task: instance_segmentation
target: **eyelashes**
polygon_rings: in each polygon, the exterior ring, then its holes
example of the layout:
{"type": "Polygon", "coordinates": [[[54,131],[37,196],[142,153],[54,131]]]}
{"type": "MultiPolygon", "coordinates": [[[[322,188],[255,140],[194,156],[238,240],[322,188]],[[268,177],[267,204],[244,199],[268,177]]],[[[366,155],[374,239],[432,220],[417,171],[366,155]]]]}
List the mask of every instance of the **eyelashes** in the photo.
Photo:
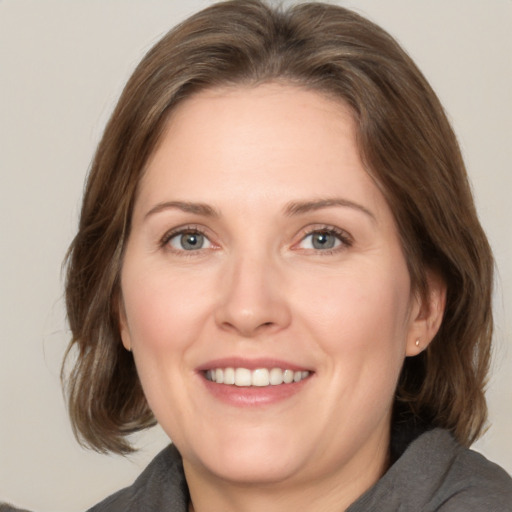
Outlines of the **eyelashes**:
{"type": "MultiPolygon", "coordinates": [[[[332,254],[344,250],[352,246],[354,241],[351,235],[347,232],[336,227],[325,225],[315,225],[306,227],[298,234],[299,240],[291,245],[291,249],[302,251],[306,253],[325,254],[323,255],[332,254]]],[[[167,232],[162,238],[159,243],[162,248],[172,253],[188,256],[202,254],[206,251],[217,250],[220,246],[212,241],[213,236],[208,234],[206,230],[202,227],[197,225],[188,225],[175,228],[167,232]]]]}
{"type": "Polygon", "coordinates": [[[306,251],[314,251],[331,254],[339,250],[353,246],[353,239],[346,231],[333,227],[325,226],[320,228],[311,228],[305,233],[303,235],[301,239],[295,246],[306,251]]]}
{"type": "Polygon", "coordinates": [[[203,250],[207,250],[215,247],[209,238],[203,230],[196,226],[188,226],[174,229],[164,235],[160,242],[161,247],[166,248],[173,252],[183,252],[187,253],[192,252],[197,252],[203,250]]]}

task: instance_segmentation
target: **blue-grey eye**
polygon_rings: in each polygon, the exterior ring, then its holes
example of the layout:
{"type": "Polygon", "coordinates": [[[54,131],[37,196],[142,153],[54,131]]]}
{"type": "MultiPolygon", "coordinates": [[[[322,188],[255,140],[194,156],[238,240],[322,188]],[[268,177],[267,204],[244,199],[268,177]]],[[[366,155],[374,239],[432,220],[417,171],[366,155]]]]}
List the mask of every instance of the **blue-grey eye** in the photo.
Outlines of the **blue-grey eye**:
{"type": "Polygon", "coordinates": [[[179,233],[173,236],[169,239],[169,243],[174,249],[178,250],[189,251],[193,251],[208,248],[211,246],[211,242],[202,234],[198,232],[182,232],[184,233],[179,233]]]}
{"type": "Polygon", "coordinates": [[[304,249],[325,250],[333,249],[337,247],[342,243],[339,236],[335,233],[327,230],[313,232],[305,236],[301,242],[300,247],[304,249]]]}

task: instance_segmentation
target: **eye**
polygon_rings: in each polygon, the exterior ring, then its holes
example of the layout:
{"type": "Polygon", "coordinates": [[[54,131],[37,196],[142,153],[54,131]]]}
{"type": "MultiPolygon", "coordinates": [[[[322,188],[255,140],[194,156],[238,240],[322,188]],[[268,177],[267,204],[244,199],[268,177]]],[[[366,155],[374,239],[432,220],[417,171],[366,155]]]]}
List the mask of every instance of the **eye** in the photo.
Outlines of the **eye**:
{"type": "Polygon", "coordinates": [[[196,251],[212,247],[212,244],[206,236],[197,230],[187,230],[172,234],[163,242],[176,251],[196,251]]]}
{"type": "Polygon", "coordinates": [[[340,231],[330,228],[329,229],[325,228],[312,231],[304,236],[298,245],[299,248],[308,250],[323,251],[335,250],[343,245],[346,246],[350,246],[352,242],[348,235],[340,231]]]}

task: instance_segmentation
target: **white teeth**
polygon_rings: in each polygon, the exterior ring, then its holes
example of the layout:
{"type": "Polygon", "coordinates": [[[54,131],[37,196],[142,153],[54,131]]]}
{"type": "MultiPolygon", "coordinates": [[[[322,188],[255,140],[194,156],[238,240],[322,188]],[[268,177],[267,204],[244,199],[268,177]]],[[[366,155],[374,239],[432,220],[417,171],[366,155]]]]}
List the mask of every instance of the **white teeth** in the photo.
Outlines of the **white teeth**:
{"type": "Polygon", "coordinates": [[[294,376],[294,372],[291,370],[285,370],[283,373],[283,382],[285,383],[289,383],[293,382],[294,376]]]}
{"type": "Polygon", "coordinates": [[[274,368],[270,370],[269,380],[271,385],[279,385],[283,383],[283,372],[280,368],[274,368]]]}
{"type": "Polygon", "coordinates": [[[230,367],[226,368],[218,368],[207,370],[205,374],[206,379],[219,384],[235,385],[241,387],[247,387],[251,386],[260,387],[265,387],[271,385],[289,384],[295,382],[299,382],[309,376],[310,372],[305,370],[301,371],[295,371],[288,369],[283,370],[279,368],[259,368],[251,371],[245,368],[235,368],[230,367]]]}
{"type": "Polygon", "coordinates": [[[227,384],[231,385],[235,384],[235,370],[232,368],[228,368],[224,369],[224,383],[227,384]]]}
{"type": "Polygon", "coordinates": [[[251,371],[249,369],[241,368],[236,368],[235,371],[235,385],[238,386],[250,386],[252,383],[251,375],[251,371]]]}
{"type": "Polygon", "coordinates": [[[269,375],[269,370],[267,369],[258,369],[252,372],[252,385],[261,387],[265,386],[269,386],[270,382],[269,375]]]}

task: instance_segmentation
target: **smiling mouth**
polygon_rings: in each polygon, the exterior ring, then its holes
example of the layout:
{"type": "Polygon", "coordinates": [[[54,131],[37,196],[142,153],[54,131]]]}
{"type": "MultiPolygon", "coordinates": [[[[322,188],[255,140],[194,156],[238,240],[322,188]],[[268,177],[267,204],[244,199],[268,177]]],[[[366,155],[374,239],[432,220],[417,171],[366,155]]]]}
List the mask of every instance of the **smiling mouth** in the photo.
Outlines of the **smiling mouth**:
{"type": "Polygon", "coordinates": [[[245,368],[236,368],[228,367],[226,368],[216,368],[205,371],[204,375],[207,380],[215,383],[243,387],[261,387],[283,385],[297,383],[309,377],[312,372],[305,370],[301,370],[295,371],[290,369],[272,368],[259,368],[252,370],[245,368]]]}

